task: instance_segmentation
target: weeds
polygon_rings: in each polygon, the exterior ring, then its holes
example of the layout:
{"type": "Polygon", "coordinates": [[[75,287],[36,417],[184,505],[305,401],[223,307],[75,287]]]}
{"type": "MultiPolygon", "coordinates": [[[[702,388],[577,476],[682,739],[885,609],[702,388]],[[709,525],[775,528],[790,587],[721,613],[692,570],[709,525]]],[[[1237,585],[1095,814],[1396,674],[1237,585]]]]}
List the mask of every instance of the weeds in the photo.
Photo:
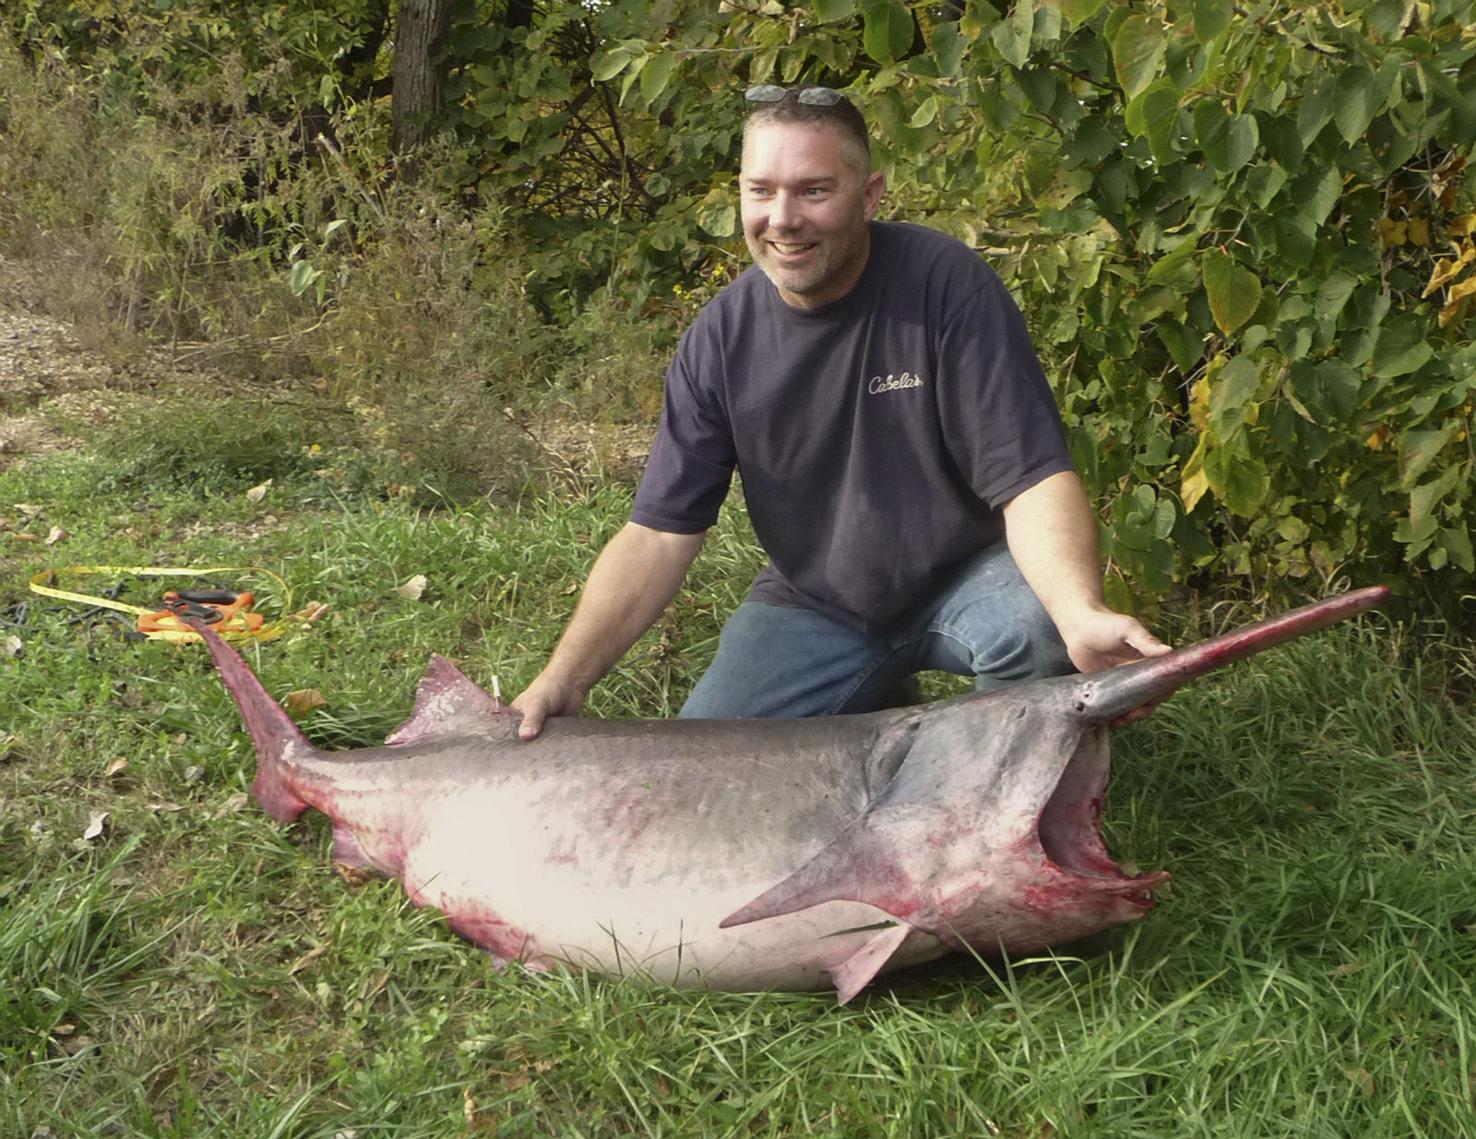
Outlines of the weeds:
{"type": "MultiPolygon", "coordinates": [[[[188,90],[150,92],[157,113],[144,116],[127,99],[106,100],[85,74],[57,63],[35,71],[0,43],[0,84],[9,94],[2,113],[11,136],[0,162],[0,251],[48,268],[26,274],[25,301],[74,320],[86,344],[166,340],[180,360],[281,389],[292,404],[312,379],[322,419],[285,432],[286,416],[257,403],[244,423],[205,426],[198,443],[156,421],[157,440],[126,438],[119,446],[131,455],[119,477],[141,479],[176,462],[179,478],[198,472],[200,462],[278,477],[294,467],[297,439],[362,450],[369,466],[425,471],[441,496],[463,501],[485,493],[511,500],[548,460],[536,443],[550,418],[653,421],[677,315],[637,312],[612,297],[581,306],[564,328],[548,324],[527,297],[528,259],[495,207],[470,211],[430,183],[400,182],[363,160],[364,149],[301,138],[298,120],[276,122],[248,114],[247,74],[227,60],[210,81],[221,87],[209,100],[188,90]]],[[[339,128],[371,135],[381,127],[367,111],[339,128]]],[[[258,87],[273,82],[269,73],[249,77],[258,87]]]]}

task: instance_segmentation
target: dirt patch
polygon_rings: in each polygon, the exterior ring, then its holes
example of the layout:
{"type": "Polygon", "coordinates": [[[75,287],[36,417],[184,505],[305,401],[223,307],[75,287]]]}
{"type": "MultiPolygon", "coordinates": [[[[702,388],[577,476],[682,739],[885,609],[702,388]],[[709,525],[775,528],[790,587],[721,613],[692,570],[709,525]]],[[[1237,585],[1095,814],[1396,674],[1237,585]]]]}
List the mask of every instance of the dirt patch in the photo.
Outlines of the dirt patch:
{"type": "MultiPolygon", "coordinates": [[[[0,308],[0,465],[23,455],[45,453],[65,448],[71,442],[40,407],[63,392],[74,400],[79,396],[90,403],[93,392],[116,383],[111,365],[84,351],[64,325],[50,319],[0,308]]],[[[86,406],[74,405],[70,412],[87,415],[86,406]]]]}
{"type": "Polygon", "coordinates": [[[0,468],[30,455],[45,454],[77,446],[76,428],[109,423],[122,413],[127,393],[149,395],[166,382],[171,392],[183,384],[219,384],[219,377],[179,372],[172,367],[166,353],[119,344],[111,353],[83,343],[69,323],[24,308],[30,266],[0,258],[0,468]]]}

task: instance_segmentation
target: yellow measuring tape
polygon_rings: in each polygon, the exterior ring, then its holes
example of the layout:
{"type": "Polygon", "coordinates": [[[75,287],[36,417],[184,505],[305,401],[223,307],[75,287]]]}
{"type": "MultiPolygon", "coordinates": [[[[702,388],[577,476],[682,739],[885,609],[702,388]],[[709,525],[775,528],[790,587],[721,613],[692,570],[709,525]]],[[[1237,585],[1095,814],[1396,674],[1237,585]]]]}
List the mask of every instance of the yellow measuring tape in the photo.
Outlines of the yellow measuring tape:
{"type": "MultiPolygon", "coordinates": [[[[283,609],[290,608],[290,590],[284,580],[272,571],[259,567],[136,567],[71,565],[39,571],[30,578],[29,588],[37,594],[94,607],[106,608],[144,618],[154,616],[158,610],[60,588],[57,584],[59,576],[120,575],[165,578],[194,578],[215,575],[265,575],[280,588],[283,609]]],[[[327,605],[312,605],[277,621],[250,628],[242,621],[225,621],[216,631],[226,639],[267,641],[275,639],[291,629],[304,627],[327,612],[327,605]]],[[[147,638],[182,643],[201,640],[200,635],[181,623],[178,628],[155,628],[140,634],[147,638]]]]}

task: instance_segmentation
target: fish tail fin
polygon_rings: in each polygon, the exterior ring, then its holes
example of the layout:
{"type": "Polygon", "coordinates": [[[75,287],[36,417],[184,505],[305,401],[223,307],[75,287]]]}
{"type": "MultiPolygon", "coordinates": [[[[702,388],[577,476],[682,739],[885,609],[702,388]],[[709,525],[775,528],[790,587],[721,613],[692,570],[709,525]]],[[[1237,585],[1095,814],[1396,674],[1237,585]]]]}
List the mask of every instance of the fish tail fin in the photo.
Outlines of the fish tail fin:
{"type": "Polygon", "coordinates": [[[240,710],[256,749],[257,767],[251,790],[253,797],[268,815],[281,822],[292,822],[310,805],[299,793],[292,767],[285,758],[289,751],[301,756],[317,752],[280,705],[269,694],[241,657],[206,625],[190,619],[189,624],[202,636],[225,686],[240,710]]]}

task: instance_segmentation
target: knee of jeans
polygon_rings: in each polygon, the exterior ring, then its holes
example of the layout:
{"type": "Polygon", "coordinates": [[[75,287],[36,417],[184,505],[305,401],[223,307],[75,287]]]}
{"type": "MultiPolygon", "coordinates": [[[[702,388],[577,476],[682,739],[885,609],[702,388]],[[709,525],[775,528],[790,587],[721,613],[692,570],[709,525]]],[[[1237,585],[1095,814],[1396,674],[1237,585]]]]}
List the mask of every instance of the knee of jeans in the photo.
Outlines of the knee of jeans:
{"type": "Polygon", "coordinates": [[[1027,680],[1066,674],[1075,671],[1059,633],[1043,611],[1037,621],[1017,625],[1002,633],[985,649],[974,654],[973,664],[977,687],[990,687],[997,683],[1027,680]]]}

